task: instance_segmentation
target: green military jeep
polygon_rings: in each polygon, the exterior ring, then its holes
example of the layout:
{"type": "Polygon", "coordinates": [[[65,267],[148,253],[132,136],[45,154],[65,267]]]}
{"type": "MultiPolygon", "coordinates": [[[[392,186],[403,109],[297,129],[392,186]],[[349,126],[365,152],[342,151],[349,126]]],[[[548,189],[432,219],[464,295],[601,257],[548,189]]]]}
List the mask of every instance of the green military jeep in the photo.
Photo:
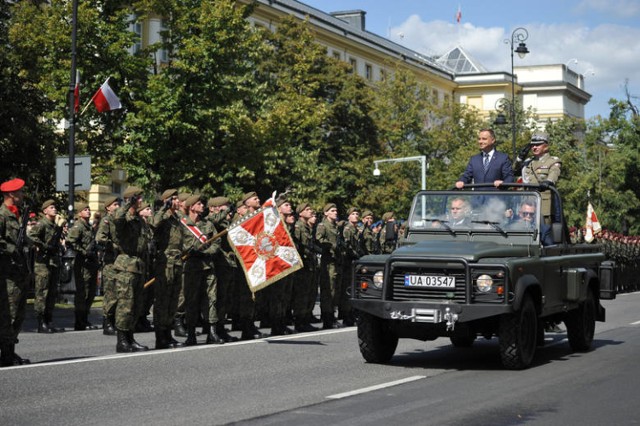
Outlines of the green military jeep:
{"type": "Polygon", "coordinates": [[[615,298],[614,274],[616,265],[606,259],[598,244],[571,244],[563,217],[560,198],[555,188],[546,189],[556,201],[551,209],[542,202],[540,187],[510,183],[507,190],[489,190],[472,184],[470,190],[422,191],[415,196],[402,241],[394,252],[388,255],[369,255],[355,261],[351,297],[352,306],[358,311],[358,337],[360,350],[366,362],[387,363],[393,357],[399,338],[411,338],[425,341],[448,336],[455,347],[469,347],[479,335],[487,339],[497,336],[502,364],[509,369],[523,369],[531,365],[537,346],[543,345],[545,328],[564,321],[570,346],[576,351],[587,351],[591,348],[596,321],[605,321],[605,311],[599,300],[615,298]],[[560,222],[553,223],[553,216],[560,222]]]}

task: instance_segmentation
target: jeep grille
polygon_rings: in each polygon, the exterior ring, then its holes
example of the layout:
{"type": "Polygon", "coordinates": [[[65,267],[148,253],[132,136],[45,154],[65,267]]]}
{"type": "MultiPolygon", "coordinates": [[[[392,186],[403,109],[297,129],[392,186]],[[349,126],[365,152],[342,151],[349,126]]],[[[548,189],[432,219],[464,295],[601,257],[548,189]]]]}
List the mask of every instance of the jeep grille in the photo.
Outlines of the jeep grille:
{"type": "Polygon", "coordinates": [[[391,300],[402,301],[431,300],[443,301],[441,300],[449,300],[461,303],[466,303],[466,274],[464,265],[460,264],[453,267],[449,264],[445,269],[441,265],[435,266],[415,265],[408,267],[392,265],[392,292],[389,296],[391,300]],[[405,274],[415,274],[441,276],[443,275],[455,277],[455,288],[408,287],[404,285],[405,274]]]}

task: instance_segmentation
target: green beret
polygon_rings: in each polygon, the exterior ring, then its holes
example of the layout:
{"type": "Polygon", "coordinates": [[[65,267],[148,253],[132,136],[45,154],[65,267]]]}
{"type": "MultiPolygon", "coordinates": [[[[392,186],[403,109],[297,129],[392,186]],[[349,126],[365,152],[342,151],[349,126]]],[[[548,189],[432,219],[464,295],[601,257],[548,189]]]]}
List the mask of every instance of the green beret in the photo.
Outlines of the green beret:
{"type": "Polygon", "coordinates": [[[201,200],[201,195],[199,194],[195,194],[186,199],[185,204],[186,207],[190,207],[197,203],[197,202],[201,200]]]}
{"type": "Polygon", "coordinates": [[[229,199],[227,197],[221,196],[217,196],[219,197],[214,197],[209,200],[208,202],[208,206],[211,207],[219,207],[230,203],[229,199]]]}
{"type": "Polygon", "coordinates": [[[161,200],[165,201],[165,200],[178,194],[178,193],[177,189],[168,189],[164,191],[161,196],[161,200]]]}
{"type": "Polygon", "coordinates": [[[43,211],[47,208],[52,205],[55,205],[55,201],[53,199],[49,199],[45,201],[44,201],[41,207],[42,212],[43,211]]]}
{"type": "Polygon", "coordinates": [[[253,197],[257,197],[257,193],[253,191],[245,194],[244,195],[242,199],[242,201],[243,203],[247,201],[249,199],[253,197]]]}
{"type": "Polygon", "coordinates": [[[296,211],[296,213],[300,213],[308,207],[311,207],[310,204],[305,202],[306,203],[301,203],[297,206],[296,211]]]}
{"type": "Polygon", "coordinates": [[[368,216],[374,217],[373,212],[369,210],[365,210],[362,214],[361,216],[364,218],[368,216]]]}
{"type": "Polygon", "coordinates": [[[178,196],[179,201],[183,202],[187,200],[193,194],[189,193],[186,193],[182,192],[184,193],[179,193],[178,196]]]}
{"type": "Polygon", "coordinates": [[[105,209],[110,206],[117,201],[118,201],[118,197],[116,196],[110,196],[106,198],[104,202],[104,207],[105,209]]]}
{"type": "Polygon", "coordinates": [[[328,203],[324,205],[323,212],[326,212],[333,208],[336,208],[337,210],[337,207],[335,203],[328,203]]]}
{"type": "Polygon", "coordinates": [[[348,216],[355,212],[360,213],[360,211],[359,209],[355,207],[352,207],[347,210],[347,216],[348,216]]]}
{"type": "Polygon", "coordinates": [[[393,218],[394,217],[394,213],[392,212],[387,212],[382,216],[382,220],[385,222],[393,218]]]}
{"type": "Polygon", "coordinates": [[[137,208],[137,212],[139,213],[143,210],[150,207],[150,204],[148,202],[144,202],[137,208]]]}
{"type": "Polygon", "coordinates": [[[136,195],[140,195],[142,193],[142,189],[136,186],[130,186],[124,191],[123,196],[125,198],[130,198],[136,195]]]}
{"type": "Polygon", "coordinates": [[[89,207],[89,204],[85,202],[78,202],[74,204],[74,208],[76,212],[79,212],[89,207]]]}

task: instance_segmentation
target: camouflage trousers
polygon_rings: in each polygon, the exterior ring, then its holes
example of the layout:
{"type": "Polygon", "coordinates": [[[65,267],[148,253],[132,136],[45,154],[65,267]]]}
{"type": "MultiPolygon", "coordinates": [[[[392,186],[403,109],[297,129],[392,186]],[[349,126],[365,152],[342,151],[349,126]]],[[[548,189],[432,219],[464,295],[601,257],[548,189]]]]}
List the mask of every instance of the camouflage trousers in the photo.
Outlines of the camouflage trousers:
{"type": "Polygon", "coordinates": [[[0,341],[7,343],[14,343],[18,335],[21,330],[25,315],[26,303],[26,287],[27,283],[30,278],[29,274],[24,273],[21,267],[13,262],[9,257],[4,256],[0,256],[0,341]]]}
{"type": "Polygon", "coordinates": [[[318,289],[314,269],[310,268],[305,267],[294,273],[292,277],[292,295],[291,302],[294,318],[299,319],[307,318],[311,316],[315,305],[318,289]]]}
{"type": "Polygon", "coordinates": [[[116,272],[116,292],[117,298],[115,316],[115,324],[117,329],[123,331],[134,331],[137,320],[141,316],[143,309],[143,268],[141,262],[138,258],[120,254],[113,265],[116,272]]]}
{"type": "Polygon", "coordinates": [[[114,268],[113,263],[109,264],[105,264],[102,270],[102,280],[103,302],[103,313],[104,317],[115,316],[115,310],[117,298],[116,289],[116,277],[117,273],[114,268]]]}
{"type": "Polygon", "coordinates": [[[322,262],[320,269],[320,306],[322,314],[334,314],[336,306],[339,306],[340,299],[341,271],[340,267],[334,262],[322,262]]]}
{"type": "Polygon", "coordinates": [[[185,308],[185,322],[190,327],[195,327],[201,317],[205,323],[214,324],[218,322],[218,317],[216,308],[217,290],[217,280],[215,274],[215,270],[211,268],[204,269],[192,263],[199,263],[190,259],[186,261],[184,268],[184,286],[185,308]]]}
{"type": "Polygon", "coordinates": [[[89,312],[95,298],[97,282],[97,265],[87,265],[82,256],[76,257],[74,265],[75,291],[74,303],[75,307],[75,312],[81,317],[86,318],[89,312]]]}
{"type": "Polygon", "coordinates": [[[177,309],[179,292],[182,286],[183,278],[183,268],[181,259],[165,262],[157,262],[155,266],[156,274],[155,276],[154,289],[155,298],[153,306],[153,318],[155,327],[159,329],[171,329],[177,309]]]}
{"type": "Polygon", "coordinates": [[[57,290],[59,275],[59,268],[55,266],[47,264],[47,263],[35,262],[34,269],[35,292],[34,299],[34,308],[35,312],[38,316],[47,317],[51,316],[54,308],[57,295],[57,290]]]}

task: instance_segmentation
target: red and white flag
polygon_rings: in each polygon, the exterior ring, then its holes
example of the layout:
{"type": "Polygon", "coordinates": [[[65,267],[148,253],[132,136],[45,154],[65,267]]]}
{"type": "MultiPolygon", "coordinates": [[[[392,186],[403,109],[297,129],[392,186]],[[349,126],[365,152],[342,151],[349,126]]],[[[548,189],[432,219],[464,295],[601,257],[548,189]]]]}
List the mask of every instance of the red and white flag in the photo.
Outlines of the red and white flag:
{"type": "Polygon", "coordinates": [[[259,290],[302,268],[303,264],[290,235],[275,205],[273,197],[253,214],[242,219],[232,225],[229,229],[227,238],[234,250],[243,268],[250,289],[253,294],[259,290]]]}
{"type": "Polygon", "coordinates": [[[110,86],[108,82],[110,77],[109,77],[98,90],[92,99],[95,105],[97,110],[101,113],[107,111],[118,109],[122,108],[121,102],[115,93],[110,86]]]}
{"type": "Polygon", "coordinates": [[[461,9],[460,5],[459,4],[458,9],[456,15],[456,22],[459,24],[461,21],[462,16],[461,9]]]}
{"type": "Polygon", "coordinates": [[[590,202],[588,204],[588,208],[587,212],[585,230],[586,228],[585,237],[585,241],[589,243],[594,240],[594,236],[598,234],[602,229],[596,214],[590,202]]]}

